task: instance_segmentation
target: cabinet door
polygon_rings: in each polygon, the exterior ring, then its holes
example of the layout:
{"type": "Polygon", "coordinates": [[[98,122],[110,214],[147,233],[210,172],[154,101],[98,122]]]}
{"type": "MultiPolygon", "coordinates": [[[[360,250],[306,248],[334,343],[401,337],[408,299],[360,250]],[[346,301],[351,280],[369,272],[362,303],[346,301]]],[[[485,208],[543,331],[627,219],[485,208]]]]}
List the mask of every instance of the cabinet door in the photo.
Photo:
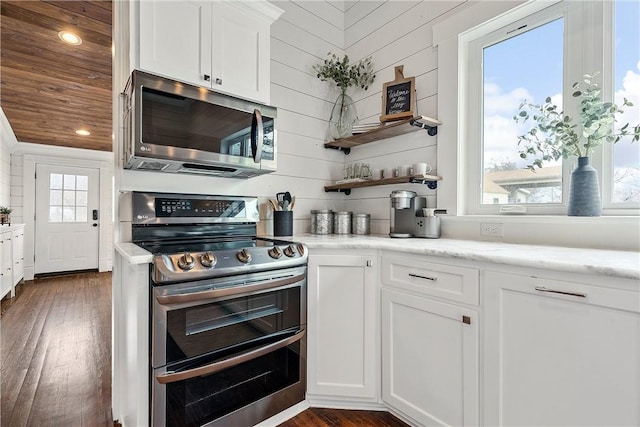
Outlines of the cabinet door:
{"type": "Polygon", "coordinates": [[[241,97],[268,103],[270,95],[270,25],[269,21],[259,18],[253,13],[243,10],[247,7],[238,2],[213,2],[213,27],[212,56],[213,68],[212,85],[213,89],[241,97]]]}
{"type": "Polygon", "coordinates": [[[308,393],[334,397],[377,398],[377,384],[376,370],[378,350],[376,344],[376,296],[377,288],[375,269],[366,265],[374,259],[375,253],[355,256],[338,253],[334,255],[315,255],[310,253],[308,268],[308,393]]]}
{"type": "Polygon", "coordinates": [[[484,347],[484,378],[485,425],[640,425],[640,296],[637,290],[637,282],[629,287],[631,291],[487,271],[483,297],[485,314],[484,347]]]}
{"type": "Polygon", "coordinates": [[[476,311],[406,293],[382,289],[382,396],[385,403],[423,425],[477,425],[479,420],[478,385],[478,317],[476,311]]]}
{"type": "Polygon", "coordinates": [[[139,45],[140,69],[200,86],[210,86],[210,80],[205,80],[205,75],[211,76],[211,3],[206,1],[140,1],[140,41],[139,45]]]}
{"type": "Polygon", "coordinates": [[[13,231],[12,236],[12,253],[13,269],[12,273],[14,286],[22,280],[24,276],[24,230],[23,228],[13,231]]]}
{"type": "Polygon", "coordinates": [[[12,265],[11,242],[11,232],[0,233],[0,298],[2,298],[12,290],[12,265]]]}

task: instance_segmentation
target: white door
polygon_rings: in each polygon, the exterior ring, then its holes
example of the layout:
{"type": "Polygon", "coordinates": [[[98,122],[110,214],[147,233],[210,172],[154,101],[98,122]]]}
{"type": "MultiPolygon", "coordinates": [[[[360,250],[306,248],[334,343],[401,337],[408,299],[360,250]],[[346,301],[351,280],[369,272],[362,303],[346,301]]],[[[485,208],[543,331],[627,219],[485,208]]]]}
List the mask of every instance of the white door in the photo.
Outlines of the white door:
{"type": "Polygon", "coordinates": [[[35,274],[55,272],[94,269],[98,269],[99,223],[99,169],[36,164],[35,273],[35,274]]]}

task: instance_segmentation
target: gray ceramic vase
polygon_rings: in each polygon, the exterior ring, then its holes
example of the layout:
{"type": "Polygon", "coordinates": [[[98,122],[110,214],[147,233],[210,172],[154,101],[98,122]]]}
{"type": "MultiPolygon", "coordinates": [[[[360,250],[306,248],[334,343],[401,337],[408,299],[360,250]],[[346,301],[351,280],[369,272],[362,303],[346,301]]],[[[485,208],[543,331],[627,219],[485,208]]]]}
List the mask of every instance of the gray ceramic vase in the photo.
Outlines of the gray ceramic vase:
{"type": "Polygon", "coordinates": [[[568,210],[568,216],[600,216],[602,208],[597,170],[592,167],[589,163],[589,157],[578,157],[578,167],[572,172],[571,177],[568,210]]]}

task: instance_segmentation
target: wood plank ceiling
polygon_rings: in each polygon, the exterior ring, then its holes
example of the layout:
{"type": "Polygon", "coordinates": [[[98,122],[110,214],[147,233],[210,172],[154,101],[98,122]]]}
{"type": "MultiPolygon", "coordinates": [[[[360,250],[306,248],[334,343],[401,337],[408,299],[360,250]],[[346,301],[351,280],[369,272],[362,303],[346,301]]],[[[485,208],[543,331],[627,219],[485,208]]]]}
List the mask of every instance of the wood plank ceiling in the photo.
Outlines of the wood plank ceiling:
{"type": "Polygon", "coordinates": [[[112,1],[13,1],[1,0],[1,20],[0,104],[18,140],[24,142],[107,151],[112,151],[112,77],[112,1]],[[58,37],[58,31],[73,31],[82,38],[82,44],[74,46],[63,43],[58,37]],[[74,133],[78,128],[91,131],[91,136],[81,136],[74,133]]]}

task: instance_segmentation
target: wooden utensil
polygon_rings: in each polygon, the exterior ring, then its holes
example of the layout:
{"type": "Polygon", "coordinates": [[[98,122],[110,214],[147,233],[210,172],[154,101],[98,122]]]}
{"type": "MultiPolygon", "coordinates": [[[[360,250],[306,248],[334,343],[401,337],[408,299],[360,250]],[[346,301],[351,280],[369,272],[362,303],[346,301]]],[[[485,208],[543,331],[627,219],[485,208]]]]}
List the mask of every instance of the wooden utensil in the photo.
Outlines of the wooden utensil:
{"type": "Polygon", "coordinates": [[[277,201],[275,199],[269,198],[269,201],[274,211],[276,211],[280,210],[280,208],[277,201]]]}

